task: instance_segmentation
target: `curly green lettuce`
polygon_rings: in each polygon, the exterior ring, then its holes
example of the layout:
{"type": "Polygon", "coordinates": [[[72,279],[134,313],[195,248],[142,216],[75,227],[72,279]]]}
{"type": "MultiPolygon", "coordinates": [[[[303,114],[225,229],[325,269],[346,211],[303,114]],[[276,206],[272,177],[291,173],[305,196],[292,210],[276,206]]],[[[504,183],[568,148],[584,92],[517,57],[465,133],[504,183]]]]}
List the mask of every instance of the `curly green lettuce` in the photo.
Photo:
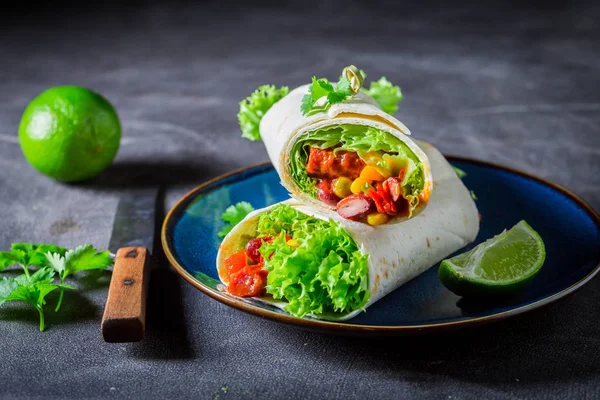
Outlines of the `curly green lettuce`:
{"type": "Polygon", "coordinates": [[[280,204],[258,217],[257,236],[277,236],[271,243],[264,242],[260,249],[265,261],[264,268],[268,271],[266,291],[276,299],[285,299],[288,303],[284,309],[291,314],[300,317],[310,314],[316,315],[333,312],[343,314],[364,308],[370,297],[368,286],[368,255],[361,253],[351,236],[336,221],[325,221],[306,215],[285,204],[280,204]],[[292,241],[286,241],[286,235],[292,236],[292,241]]]}
{"type": "Polygon", "coordinates": [[[293,144],[290,154],[290,171],[292,178],[302,191],[316,198],[317,194],[316,180],[308,175],[306,168],[309,152],[309,147],[324,149],[335,147],[335,151],[371,152],[378,151],[395,154],[408,161],[409,165],[404,181],[402,182],[405,192],[417,196],[424,187],[424,172],[422,163],[410,148],[402,141],[389,133],[373,127],[358,125],[339,125],[328,127],[314,131],[302,136],[293,144]]]}
{"type": "Polygon", "coordinates": [[[400,87],[394,85],[384,77],[381,77],[378,81],[369,83],[371,88],[362,90],[374,99],[383,111],[389,114],[393,114],[399,109],[398,104],[403,98],[403,96],[400,87]]]}
{"type": "Polygon", "coordinates": [[[239,103],[240,109],[237,115],[242,133],[242,137],[252,141],[256,141],[261,139],[259,127],[261,120],[265,114],[273,105],[284,97],[289,93],[289,88],[285,86],[277,88],[273,85],[263,85],[258,88],[248,97],[239,103]]]}

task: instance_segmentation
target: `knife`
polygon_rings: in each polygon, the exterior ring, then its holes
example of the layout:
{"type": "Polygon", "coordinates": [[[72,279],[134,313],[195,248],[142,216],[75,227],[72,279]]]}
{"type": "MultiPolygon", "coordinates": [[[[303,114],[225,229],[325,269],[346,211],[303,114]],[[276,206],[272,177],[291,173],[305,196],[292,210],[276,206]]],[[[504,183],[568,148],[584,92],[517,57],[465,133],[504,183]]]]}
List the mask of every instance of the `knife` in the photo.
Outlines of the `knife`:
{"type": "Polygon", "coordinates": [[[145,310],[151,260],[151,252],[154,240],[155,216],[158,188],[134,190],[122,196],[118,204],[111,237],[109,244],[109,250],[116,255],[104,313],[101,326],[102,336],[106,342],[134,342],[142,340],[144,335],[146,314],[145,310]]]}

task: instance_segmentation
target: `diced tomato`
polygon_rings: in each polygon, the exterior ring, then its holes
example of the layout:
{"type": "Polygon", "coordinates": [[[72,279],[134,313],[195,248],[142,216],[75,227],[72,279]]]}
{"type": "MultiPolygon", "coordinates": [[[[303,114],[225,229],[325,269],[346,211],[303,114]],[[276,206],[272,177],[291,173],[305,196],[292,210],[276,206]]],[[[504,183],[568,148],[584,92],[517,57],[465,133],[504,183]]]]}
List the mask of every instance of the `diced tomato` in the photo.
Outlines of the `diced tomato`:
{"type": "MultiPolygon", "coordinates": [[[[390,194],[389,190],[390,186],[388,182],[384,182],[383,184],[378,183],[376,186],[376,189],[371,189],[367,192],[367,196],[373,199],[377,208],[377,211],[381,213],[385,213],[392,216],[398,214],[398,202],[395,202],[390,194]]],[[[403,198],[400,199],[404,200],[403,198]]]]}
{"type": "Polygon", "coordinates": [[[241,250],[225,259],[225,264],[230,278],[232,274],[244,268],[247,264],[246,252],[243,250],[241,250]]]}
{"type": "Polygon", "coordinates": [[[355,152],[349,152],[341,151],[334,155],[333,149],[321,149],[310,147],[309,154],[309,158],[307,163],[306,170],[309,176],[324,179],[335,179],[343,176],[352,179],[359,177],[362,170],[366,165],[355,152]]]}
{"type": "Polygon", "coordinates": [[[369,189],[366,194],[369,197],[373,200],[376,206],[378,212],[382,213],[386,213],[385,212],[382,196],[377,191],[373,189],[369,189]]]}
{"type": "Polygon", "coordinates": [[[394,202],[397,202],[402,195],[401,181],[399,178],[391,177],[385,181],[383,186],[390,194],[394,202]]]}
{"type": "Polygon", "coordinates": [[[262,296],[265,294],[265,290],[268,272],[263,269],[263,263],[251,266],[247,266],[230,276],[230,281],[228,287],[228,292],[233,295],[241,297],[249,297],[262,296]]]}
{"type": "Polygon", "coordinates": [[[387,185],[382,185],[378,190],[378,192],[381,196],[383,200],[383,204],[385,212],[390,215],[394,215],[397,214],[397,209],[393,200],[388,190],[386,190],[387,185]]]}

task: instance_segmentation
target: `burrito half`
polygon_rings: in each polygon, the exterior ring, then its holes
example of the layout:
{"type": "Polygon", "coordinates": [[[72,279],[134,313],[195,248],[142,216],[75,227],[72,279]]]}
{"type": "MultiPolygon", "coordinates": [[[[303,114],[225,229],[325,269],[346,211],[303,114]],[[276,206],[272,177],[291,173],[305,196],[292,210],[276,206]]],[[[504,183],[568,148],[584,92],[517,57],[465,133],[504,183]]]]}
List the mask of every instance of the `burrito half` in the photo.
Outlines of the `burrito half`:
{"type": "Polygon", "coordinates": [[[330,320],[343,320],[351,318],[390,292],[422,273],[445,257],[474,240],[479,228],[478,212],[469,193],[443,156],[432,146],[422,143],[422,147],[429,158],[435,179],[429,204],[417,217],[403,222],[395,221],[379,226],[373,226],[345,219],[332,212],[315,210],[292,199],[251,213],[224,238],[217,257],[218,272],[229,293],[242,297],[255,297],[281,308],[298,317],[309,316],[330,320]]]}
{"type": "Polygon", "coordinates": [[[391,220],[405,220],[417,214],[428,202],[432,183],[430,163],[426,155],[408,136],[410,132],[399,120],[381,110],[369,95],[360,92],[344,102],[332,105],[322,112],[305,115],[301,112],[302,99],[308,92],[310,84],[297,88],[273,105],[260,121],[260,132],[270,158],[281,178],[282,183],[294,198],[321,211],[329,209],[336,210],[344,218],[376,225],[386,223],[391,220]]]}

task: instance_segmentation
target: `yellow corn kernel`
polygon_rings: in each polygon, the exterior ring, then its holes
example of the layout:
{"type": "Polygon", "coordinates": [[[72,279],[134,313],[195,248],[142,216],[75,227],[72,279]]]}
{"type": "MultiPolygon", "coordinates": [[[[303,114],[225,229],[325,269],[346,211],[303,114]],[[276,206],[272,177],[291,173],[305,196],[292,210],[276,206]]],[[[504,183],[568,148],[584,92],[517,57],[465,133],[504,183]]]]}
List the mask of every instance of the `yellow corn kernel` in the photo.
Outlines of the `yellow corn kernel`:
{"type": "Polygon", "coordinates": [[[340,198],[344,198],[352,194],[351,187],[352,183],[353,183],[351,179],[346,177],[341,177],[333,180],[333,191],[336,196],[340,198]]]}
{"type": "Polygon", "coordinates": [[[388,215],[384,213],[372,213],[367,216],[367,220],[368,224],[373,226],[377,225],[381,225],[386,223],[390,220],[389,219],[388,215]]]}
{"type": "Polygon", "coordinates": [[[364,186],[369,184],[367,181],[360,177],[355,179],[352,183],[350,188],[352,193],[356,194],[361,193],[363,192],[363,188],[364,186]]]}
{"type": "Polygon", "coordinates": [[[380,182],[384,180],[386,180],[385,179],[382,174],[378,172],[378,170],[374,167],[370,165],[366,165],[361,172],[360,177],[367,181],[376,181],[380,182]]]}
{"type": "Polygon", "coordinates": [[[300,242],[298,239],[291,239],[286,242],[286,243],[288,246],[294,249],[295,249],[300,246],[301,243],[300,242]]]}

